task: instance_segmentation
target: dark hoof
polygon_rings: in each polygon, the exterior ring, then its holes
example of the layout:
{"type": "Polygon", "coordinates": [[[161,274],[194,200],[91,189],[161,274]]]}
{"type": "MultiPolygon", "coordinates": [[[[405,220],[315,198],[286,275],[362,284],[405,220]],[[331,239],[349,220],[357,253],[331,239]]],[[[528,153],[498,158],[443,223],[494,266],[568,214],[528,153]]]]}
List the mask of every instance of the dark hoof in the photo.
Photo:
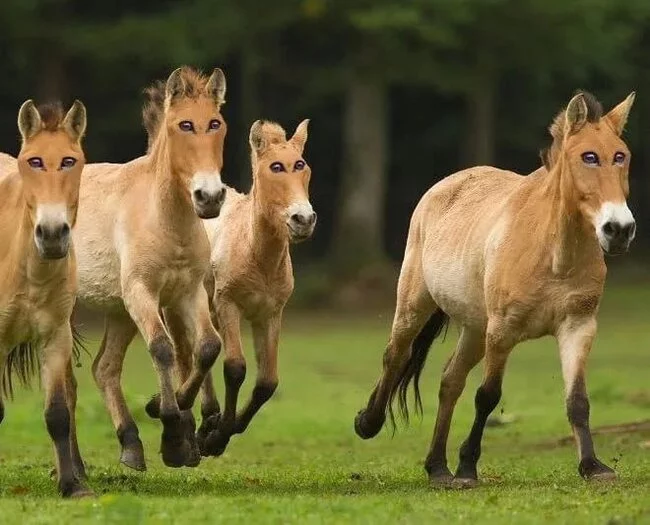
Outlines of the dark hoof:
{"type": "Polygon", "coordinates": [[[191,412],[186,412],[184,417],[185,437],[189,447],[189,452],[185,462],[185,466],[190,467],[197,467],[201,461],[201,453],[195,433],[195,424],[193,416],[191,412]]]}
{"type": "Polygon", "coordinates": [[[464,490],[465,489],[470,489],[478,487],[480,484],[479,480],[475,478],[454,477],[450,487],[456,489],[464,490]]]}
{"type": "Polygon", "coordinates": [[[355,418],[354,425],[355,431],[358,436],[363,439],[369,439],[375,437],[381,429],[384,423],[384,417],[377,421],[368,420],[366,409],[361,409],[355,418]]]}
{"type": "Polygon", "coordinates": [[[138,442],[125,446],[122,449],[120,457],[120,462],[126,466],[137,471],[145,471],[147,470],[142,443],[138,439],[138,442]]]}
{"type": "Polygon", "coordinates": [[[160,419],[160,393],[154,395],[146,405],[145,408],[146,413],[153,419],[160,419]]]}
{"type": "Polygon", "coordinates": [[[188,442],[184,440],[180,443],[173,443],[168,440],[167,441],[163,440],[161,443],[161,450],[163,462],[167,467],[178,468],[185,466],[186,463],[190,454],[190,447],[188,442]]]}
{"type": "Polygon", "coordinates": [[[602,481],[611,481],[617,478],[615,471],[595,458],[587,458],[580,461],[578,469],[579,473],[585,480],[602,481]]]}
{"type": "Polygon", "coordinates": [[[443,467],[434,470],[428,473],[429,481],[433,488],[451,488],[453,484],[454,478],[453,474],[451,472],[447,467],[443,467]]]}
{"type": "Polygon", "coordinates": [[[211,432],[216,430],[220,419],[220,413],[216,413],[203,419],[201,424],[196,434],[196,439],[200,452],[202,456],[210,456],[206,443],[211,432]]]}
{"type": "Polygon", "coordinates": [[[89,497],[94,496],[94,493],[80,481],[76,479],[68,482],[59,482],[59,490],[63,498],[76,498],[89,497]]]}
{"type": "Polygon", "coordinates": [[[222,455],[225,451],[229,442],[231,436],[222,432],[223,431],[216,430],[211,432],[205,442],[205,448],[208,456],[218,457],[222,455]]]}

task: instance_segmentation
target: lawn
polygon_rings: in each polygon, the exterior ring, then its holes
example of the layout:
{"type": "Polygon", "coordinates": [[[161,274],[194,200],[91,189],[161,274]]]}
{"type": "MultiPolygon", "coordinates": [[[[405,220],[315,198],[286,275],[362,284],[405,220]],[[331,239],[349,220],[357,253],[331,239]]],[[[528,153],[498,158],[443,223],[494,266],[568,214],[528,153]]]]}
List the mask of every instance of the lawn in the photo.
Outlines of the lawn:
{"type": "MultiPolygon", "coordinates": [[[[378,374],[391,320],[390,312],[358,318],[303,314],[289,310],[281,347],[281,381],[279,390],[243,436],[234,437],[224,457],[205,459],[197,469],[165,469],[158,453],[160,426],[146,417],[143,406],[157,384],[150,360],[140,341],[133,345],[127,359],[123,383],[145,444],[149,471],[136,473],[118,465],[118,448],[113,429],[90,374],[90,358],[86,355],[76,373],[80,383],[78,414],[80,442],[97,498],[78,501],[60,501],[48,476],[53,456],[41,414],[42,395],[38,390],[17,392],[16,401],[6,403],[6,417],[0,428],[0,523],[256,523],[421,523],[444,522],[490,523],[650,523],[650,431],[600,435],[595,438],[600,457],[616,469],[620,477],[614,484],[588,484],[578,477],[574,445],[561,440],[571,432],[566,421],[557,351],[553,340],[545,339],[521,345],[514,353],[507,370],[502,403],[495,413],[509,423],[487,428],[479,470],[484,484],[471,491],[434,490],[428,487],[422,464],[429,444],[435,414],[440,371],[455,342],[458,331],[451,329],[445,342],[434,346],[423,379],[424,418],[398,428],[394,436],[386,429],[374,441],[360,441],[353,432],[353,417],[365,402],[378,374]]],[[[588,386],[591,395],[593,427],[638,421],[650,418],[650,287],[609,289],[602,308],[598,339],[590,360],[588,386]]],[[[473,394],[481,378],[478,366],[457,409],[450,440],[452,464],[473,417],[473,394]]],[[[249,345],[249,373],[243,394],[248,395],[255,372],[249,345]]],[[[95,351],[97,333],[88,347],[95,351]]],[[[220,360],[215,375],[221,381],[220,360]]]]}

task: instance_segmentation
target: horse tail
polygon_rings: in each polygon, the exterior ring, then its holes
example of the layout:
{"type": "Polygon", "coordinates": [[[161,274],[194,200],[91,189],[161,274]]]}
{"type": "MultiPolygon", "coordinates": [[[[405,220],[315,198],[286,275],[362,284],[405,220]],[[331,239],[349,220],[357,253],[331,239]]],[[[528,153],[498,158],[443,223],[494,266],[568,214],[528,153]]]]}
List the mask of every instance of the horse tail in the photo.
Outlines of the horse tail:
{"type": "Polygon", "coordinates": [[[408,424],[409,416],[407,397],[409,385],[413,383],[416,412],[422,415],[422,404],[419,386],[419,382],[431,345],[444,331],[443,340],[446,335],[449,322],[449,316],[439,308],[430,317],[413,342],[409,359],[403,368],[395,384],[390,393],[389,404],[389,413],[392,424],[395,425],[395,419],[393,411],[393,402],[397,395],[399,411],[403,420],[408,424]]]}
{"type": "Polygon", "coordinates": [[[10,351],[6,359],[1,381],[2,391],[5,398],[13,399],[13,375],[17,376],[20,383],[25,387],[29,387],[33,376],[37,374],[40,362],[37,349],[33,344],[28,343],[24,343],[17,346],[10,351]]]}

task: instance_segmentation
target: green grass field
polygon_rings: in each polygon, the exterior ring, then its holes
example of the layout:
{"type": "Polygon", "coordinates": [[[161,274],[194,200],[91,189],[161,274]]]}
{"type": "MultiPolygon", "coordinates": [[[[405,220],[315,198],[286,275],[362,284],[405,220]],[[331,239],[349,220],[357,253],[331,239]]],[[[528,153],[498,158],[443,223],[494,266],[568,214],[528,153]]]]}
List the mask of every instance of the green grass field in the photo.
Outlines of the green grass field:
{"type": "MultiPolygon", "coordinates": [[[[97,498],[78,501],[61,501],[49,476],[53,454],[43,421],[41,391],[19,391],[15,401],[7,403],[5,420],[0,427],[0,523],[258,523],[421,523],[444,522],[489,523],[650,523],[650,432],[598,435],[596,442],[600,457],[616,469],[620,477],[616,484],[588,484],[578,477],[574,445],[560,442],[570,431],[565,415],[557,349],[552,338],[524,344],[514,352],[507,371],[502,402],[496,412],[515,417],[511,423],[487,428],[480,465],[483,486],[471,491],[434,490],[428,487],[422,464],[429,444],[437,402],[437,389],[442,365],[455,343],[458,331],[451,328],[445,343],[434,346],[423,379],[424,417],[393,435],[386,429],[375,439],[364,443],[353,433],[353,417],[364,404],[380,370],[381,359],[391,320],[390,313],[360,318],[305,317],[289,311],[281,347],[281,383],[278,391],[244,435],[235,437],[223,458],[205,459],[197,469],[165,469],[158,452],[160,426],[146,417],[143,406],[155,387],[155,376],[146,351],[140,342],[132,347],[125,366],[124,386],[145,443],[149,471],[141,474],[118,465],[118,448],[112,427],[90,373],[90,357],[76,371],[80,383],[78,415],[80,442],[97,498]]],[[[590,362],[588,386],[592,401],[592,427],[637,421],[650,417],[650,287],[609,290],[602,307],[599,334],[590,362]]],[[[473,396],[482,372],[477,367],[457,408],[450,440],[452,466],[473,418],[473,396]]],[[[254,375],[254,362],[248,345],[249,373],[243,394],[248,396],[254,375]]],[[[215,377],[221,380],[221,360],[217,361],[215,377]]],[[[89,346],[94,352],[98,342],[93,339],[89,346]]]]}

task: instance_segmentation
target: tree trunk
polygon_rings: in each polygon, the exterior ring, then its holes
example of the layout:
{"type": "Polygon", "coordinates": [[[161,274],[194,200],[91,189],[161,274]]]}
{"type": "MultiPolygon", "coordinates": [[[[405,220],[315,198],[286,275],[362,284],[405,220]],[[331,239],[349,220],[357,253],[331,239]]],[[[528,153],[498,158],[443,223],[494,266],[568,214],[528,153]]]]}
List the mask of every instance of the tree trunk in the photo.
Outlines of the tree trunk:
{"type": "Polygon", "coordinates": [[[388,98],[386,87],[379,82],[353,74],[346,88],[344,103],[343,146],[339,208],[333,242],[333,271],[341,277],[361,277],[364,268],[385,262],[385,255],[383,239],[384,222],[383,217],[387,175],[388,98]]]}
{"type": "Polygon", "coordinates": [[[236,166],[232,173],[228,175],[234,186],[247,190],[252,186],[250,155],[248,140],[250,128],[254,121],[260,118],[260,110],[258,80],[260,66],[257,51],[253,42],[249,42],[243,47],[240,57],[240,67],[241,74],[239,92],[239,121],[241,125],[241,132],[236,135],[240,137],[246,137],[243,141],[237,140],[236,166]]]}

